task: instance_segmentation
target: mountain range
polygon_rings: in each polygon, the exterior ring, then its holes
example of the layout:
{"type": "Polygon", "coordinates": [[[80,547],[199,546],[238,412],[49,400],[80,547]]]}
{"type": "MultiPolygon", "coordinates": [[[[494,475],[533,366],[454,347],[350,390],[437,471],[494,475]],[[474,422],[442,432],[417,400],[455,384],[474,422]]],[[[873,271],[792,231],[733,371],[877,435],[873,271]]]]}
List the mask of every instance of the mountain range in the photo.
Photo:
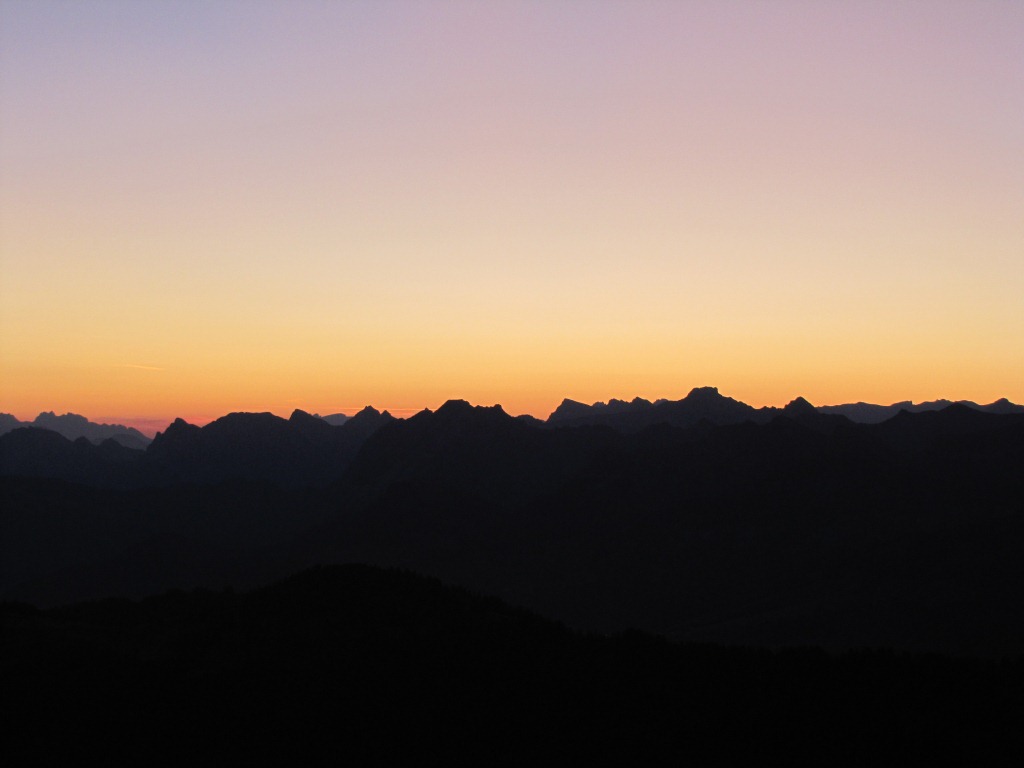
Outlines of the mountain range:
{"type": "Polygon", "coordinates": [[[368,408],[337,427],[297,410],[288,420],[267,414],[231,414],[201,428],[178,420],[142,451],[106,441],[98,446],[36,428],[17,429],[0,437],[0,596],[45,606],[110,596],[140,597],[174,587],[252,588],[318,563],[363,563],[404,568],[529,608],[580,629],[607,633],[633,627],[681,640],[775,646],[816,645],[834,649],[878,646],[974,655],[1024,652],[1024,614],[1018,609],[1024,574],[1019,564],[1024,535],[1024,413],[988,413],[962,404],[915,413],[904,410],[881,424],[860,424],[797,400],[765,420],[738,416],[758,411],[705,387],[676,402],[641,408],[676,418],[648,425],[538,422],[456,400],[402,421],[368,408]]]}
{"type": "MultiPolygon", "coordinates": [[[[694,388],[684,399],[676,401],[660,399],[653,402],[638,397],[630,401],[616,400],[586,404],[565,398],[545,422],[551,427],[586,424],[604,424],[621,429],[639,429],[651,424],[666,423],[687,427],[704,418],[716,424],[741,423],[748,420],[763,424],[781,413],[810,408],[821,414],[844,416],[855,423],[879,423],[895,416],[902,410],[917,412],[940,410],[955,403],[988,413],[1023,413],[1024,407],[1003,398],[986,405],[965,401],[938,400],[919,403],[904,401],[888,405],[878,405],[861,402],[841,405],[813,406],[800,396],[783,409],[769,406],[757,409],[735,400],[721,396],[715,387],[694,388]]],[[[73,413],[58,415],[51,411],[41,413],[31,422],[20,421],[11,414],[0,413],[0,435],[22,427],[35,427],[53,431],[73,441],[82,436],[96,445],[110,438],[128,448],[145,448],[152,440],[136,429],[118,424],[99,424],[73,413]]],[[[342,413],[323,415],[316,413],[311,416],[333,426],[341,426],[352,417],[342,413]]],[[[520,416],[522,420],[534,423],[546,423],[531,416],[520,416]]]]}
{"type": "MultiPolygon", "coordinates": [[[[226,481],[252,481],[288,488],[325,487],[340,480],[369,437],[395,417],[368,406],[352,417],[337,414],[323,418],[296,409],[287,420],[269,413],[231,413],[199,428],[178,418],[151,441],[136,430],[118,425],[95,424],[76,414],[41,413],[32,423],[19,422],[8,414],[0,414],[0,475],[53,478],[100,487],[138,488],[183,484],[214,484],[226,481]]],[[[566,399],[544,422],[529,416],[509,417],[498,405],[484,410],[493,425],[499,422],[526,440],[545,440],[530,429],[551,430],[574,427],[604,427],[624,435],[655,427],[692,428],[702,426],[767,425],[779,419],[791,419],[815,431],[827,433],[856,424],[882,424],[882,414],[925,413],[955,406],[986,414],[1024,414],[1024,407],[1002,399],[984,407],[968,402],[935,401],[914,406],[906,402],[890,406],[858,405],[815,407],[801,397],[782,408],[756,408],[720,394],[716,387],[701,387],[677,401],[617,400],[587,405],[566,399]]],[[[404,421],[413,434],[432,412],[428,409],[404,421]]],[[[541,473],[523,470],[516,484],[527,488],[541,473]]],[[[450,415],[461,401],[449,401],[437,413],[450,415]]],[[[479,447],[483,456],[501,440],[479,447]]],[[[424,447],[424,460],[434,454],[424,447]]]]}
{"type": "Polygon", "coordinates": [[[792,415],[796,412],[843,416],[856,423],[879,423],[895,416],[903,410],[913,413],[940,410],[954,404],[989,413],[1024,413],[1024,405],[1016,405],[1004,398],[987,405],[980,405],[971,401],[938,400],[915,404],[905,401],[889,405],[858,403],[816,407],[800,396],[783,408],[770,406],[755,408],[744,403],[721,395],[716,387],[694,388],[684,399],[676,401],[661,399],[653,402],[640,398],[627,401],[613,399],[588,405],[568,399],[564,400],[548,418],[547,424],[563,426],[586,424],[601,424],[623,429],[634,430],[661,423],[690,427],[703,419],[719,425],[745,422],[766,423],[780,414],[792,415]]]}

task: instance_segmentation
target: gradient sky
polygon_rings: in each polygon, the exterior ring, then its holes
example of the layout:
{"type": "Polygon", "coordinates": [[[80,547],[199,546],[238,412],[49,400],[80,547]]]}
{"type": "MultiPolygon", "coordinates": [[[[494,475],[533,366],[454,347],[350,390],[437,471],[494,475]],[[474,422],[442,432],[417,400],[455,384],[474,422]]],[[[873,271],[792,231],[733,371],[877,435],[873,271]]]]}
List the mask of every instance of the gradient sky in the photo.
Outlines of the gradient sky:
{"type": "Polygon", "coordinates": [[[41,410],[74,411],[98,420],[205,421],[234,410],[349,412],[368,403],[402,414],[458,397],[545,417],[562,399],[682,398],[693,386],[711,385],[753,405],[782,404],[800,394],[815,402],[1024,398],[1024,2],[722,2],[351,2],[61,2],[0,0],[0,409],[28,419],[41,410]]]}

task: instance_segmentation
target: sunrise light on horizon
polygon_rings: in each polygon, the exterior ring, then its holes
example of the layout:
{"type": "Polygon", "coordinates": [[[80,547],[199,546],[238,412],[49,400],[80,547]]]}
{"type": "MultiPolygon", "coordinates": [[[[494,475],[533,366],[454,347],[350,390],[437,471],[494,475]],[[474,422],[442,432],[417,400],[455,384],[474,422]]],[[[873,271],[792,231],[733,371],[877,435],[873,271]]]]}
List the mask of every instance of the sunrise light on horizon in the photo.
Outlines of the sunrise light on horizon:
{"type": "Polygon", "coordinates": [[[216,2],[61,2],[6,0],[0,6],[0,410],[27,419],[49,409],[156,429],[179,415],[198,424],[232,411],[351,413],[368,404],[402,417],[454,397],[544,418],[563,400],[683,398],[692,387],[709,386],[754,406],[781,405],[800,395],[816,403],[1024,399],[1024,4],[1012,2],[216,2]]]}

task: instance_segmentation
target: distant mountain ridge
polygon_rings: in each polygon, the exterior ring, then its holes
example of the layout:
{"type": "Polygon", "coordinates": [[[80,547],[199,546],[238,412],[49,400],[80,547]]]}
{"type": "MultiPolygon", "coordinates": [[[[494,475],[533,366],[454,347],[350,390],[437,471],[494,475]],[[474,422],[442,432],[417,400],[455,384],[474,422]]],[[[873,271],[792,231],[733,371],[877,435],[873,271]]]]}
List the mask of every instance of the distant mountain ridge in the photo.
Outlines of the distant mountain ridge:
{"type": "MultiPolygon", "coordinates": [[[[137,429],[120,424],[110,424],[94,422],[81,415],[69,412],[62,415],[50,411],[42,412],[32,421],[21,421],[11,414],[0,412],[0,436],[15,429],[29,427],[47,429],[57,433],[72,441],[84,436],[90,443],[99,444],[108,439],[113,439],[126,447],[143,449],[153,440],[137,429]]],[[[324,415],[312,414],[314,418],[321,420],[333,426],[340,426],[353,417],[341,413],[324,415]]]]}
{"type": "Polygon", "coordinates": [[[692,389],[686,397],[679,401],[659,400],[653,403],[640,398],[630,401],[612,400],[607,403],[596,403],[590,406],[566,399],[549,417],[547,423],[554,426],[604,425],[629,431],[641,429],[656,424],[667,424],[683,427],[693,426],[703,420],[719,425],[737,424],[746,421],[767,421],[759,418],[758,411],[745,403],[721,395],[716,387],[701,387],[692,389]]]}
{"type": "MultiPolygon", "coordinates": [[[[704,419],[715,425],[739,424],[748,421],[763,425],[779,415],[810,417],[811,412],[831,416],[843,416],[855,423],[876,424],[888,420],[904,410],[913,413],[940,410],[956,404],[987,413],[1003,414],[1024,413],[1024,405],[1014,404],[1005,397],[988,404],[979,404],[968,400],[953,401],[945,399],[915,403],[908,400],[886,405],[863,402],[816,406],[799,396],[782,408],[771,406],[757,408],[721,394],[717,387],[706,386],[692,389],[684,398],[675,401],[663,398],[652,401],[638,397],[630,401],[615,399],[587,404],[567,398],[544,420],[525,415],[517,417],[526,424],[555,426],[605,425],[621,430],[633,431],[657,424],[692,426],[704,419]]],[[[127,448],[144,449],[153,441],[137,429],[119,424],[96,423],[79,414],[69,413],[61,415],[50,411],[41,413],[32,421],[21,421],[11,414],[0,412],[0,436],[17,429],[29,427],[51,430],[72,441],[82,437],[97,445],[110,438],[127,448]]],[[[323,415],[296,410],[295,412],[331,426],[340,426],[362,415],[361,422],[367,424],[367,408],[355,416],[339,413],[323,415]]]]}
{"type": "Polygon", "coordinates": [[[283,488],[317,487],[337,481],[367,438],[395,417],[368,406],[338,427],[298,409],[287,420],[269,413],[231,413],[199,428],[178,418],[143,448],[129,447],[110,437],[97,445],[82,436],[72,440],[55,431],[30,425],[17,427],[0,436],[0,475],[57,479],[99,487],[137,488],[176,485],[210,485],[236,481],[258,482],[283,488]]]}
{"type": "Polygon", "coordinates": [[[83,437],[93,444],[99,444],[108,439],[112,439],[126,447],[140,449],[145,448],[152,440],[138,430],[121,424],[103,424],[92,422],[83,416],[72,413],[58,415],[52,411],[40,413],[33,422],[22,422],[10,414],[0,414],[0,436],[18,428],[30,427],[45,429],[55,432],[72,441],[83,437]]]}
{"type": "Polygon", "coordinates": [[[902,410],[914,413],[939,410],[957,404],[982,412],[999,414],[1024,413],[1024,405],[1017,405],[1004,398],[984,406],[971,401],[936,400],[917,404],[907,401],[886,405],[858,403],[813,407],[805,398],[798,397],[782,408],[771,406],[756,408],[737,400],[721,395],[716,387],[693,388],[682,400],[659,399],[653,402],[638,397],[629,402],[615,399],[589,405],[566,398],[549,416],[546,423],[553,426],[604,425],[631,431],[662,423],[677,426],[692,426],[704,419],[719,426],[750,421],[757,424],[766,424],[779,415],[793,416],[798,412],[807,418],[813,411],[824,416],[842,416],[856,423],[877,424],[895,416],[902,410]]]}
{"type": "MultiPolygon", "coordinates": [[[[546,422],[530,417],[512,417],[498,406],[480,407],[461,400],[448,401],[435,412],[428,409],[403,420],[369,406],[338,424],[296,409],[288,419],[269,413],[231,413],[201,427],[177,419],[150,442],[135,430],[117,425],[97,425],[78,415],[43,413],[33,423],[24,423],[7,414],[0,415],[0,475],[57,479],[99,487],[137,488],[188,484],[211,485],[234,481],[257,482],[283,488],[325,487],[340,480],[354,462],[357,475],[372,466],[379,440],[363,452],[363,445],[385,427],[405,424],[401,432],[382,430],[389,436],[422,466],[433,466],[438,477],[458,468],[459,477],[471,476],[464,468],[479,465],[482,460],[516,469],[505,473],[502,482],[509,489],[547,483],[545,461],[564,462],[569,454],[588,455],[576,437],[562,434],[581,428],[599,428],[626,435],[657,428],[700,430],[747,425],[765,427],[788,421],[825,436],[853,426],[885,426],[901,414],[921,414],[958,409],[995,416],[1024,415],[1024,407],[1002,399],[983,407],[971,402],[936,401],[914,405],[910,401],[882,407],[862,403],[817,408],[800,396],[783,407],[756,408],[721,394],[715,387],[699,387],[679,401],[617,400],[589,405],[565,399],[546,422]],[[474,447],[449,465],[437,465],[441,425],[464,437],[476,435],[474,447]],[[533,445],[522,460],[507,457],[510,446],[533,445]],[[556,441],[543,442],[540,433],[560,433],[556,441]]],[[[591,430],[585,438],[600,443],[607,438],[591,430]]]]}
{"type": "Polygon", "coordinates": [[[901,411],[916,413],[941,410],[953,405],[960,405],[983,412],[997,414],[1024,413],[1024,405],[1014,404],[1006,398],[1001,398],[991,403],[982,405],[968,400],[952,401],[943,399],[914,404],[910,401],[904,401],[885,406],[861,402],[850,404],[817,407],[818,412],[843,415],[855,422],[873,424],[885,421],[895,416],[901,411]]]}
{"type": "Polygon", "coordinates": [[[343,413],[339,413],[322,415],[315,413],[311,416],[322,420],[334,426],[340,426],[350,419],[351,417],[343,413]]]}

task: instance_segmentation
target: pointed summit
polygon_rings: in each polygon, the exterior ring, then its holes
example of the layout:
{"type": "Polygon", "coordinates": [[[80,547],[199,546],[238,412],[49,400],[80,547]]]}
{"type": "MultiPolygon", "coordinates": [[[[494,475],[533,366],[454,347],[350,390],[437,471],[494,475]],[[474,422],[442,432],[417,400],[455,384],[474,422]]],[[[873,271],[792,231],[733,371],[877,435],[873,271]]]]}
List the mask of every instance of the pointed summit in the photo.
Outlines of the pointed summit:
{"type": "Polygon", "coordinates": [[[312,438],[319,437],[324,437],[332,433],[333,429],[330,424],[320,418],[299,409],[295,409],[288,420],[289,425],[295,428],[300,432],[312,438]]]}
{"type": "Polygon", "coordinates": [[[436,412],[437,415],[448,415],[470,413],[475,409],[468,401],[461,399],[450,399],[443,404],[436,412]]]}
{"type": "Polygon", "coordinates": [[[200,427],[189,423],[179,416],[161,433],[157,435],[163,434],[164,437],[175,436],[194,433],[199,431],[200,427]]]}
{"type": "Polygon", "coordinates": [[[585,417],[591,413],[592,407],[583,403],[565,397],[561,403],[548,417],[548,423],[554,423],[563,422],[572,419],[585,417]]]}
{"type": "Polygon", "coordinates": [[[817,412],[812,404],[804,398],[798,396],[784,407],[783,411],[789,415],[813,414],[817,412]]]}
{"type": "Polygon", "coordinates": [[[161,432],[157,432],[147,450],[154,456],[164,454],[170,451],[175,452],[183,450],[183,446],[193,443],[201,431],[200,427],[187,422],[182,418],[178,417],[161,432]]]}
{"type": "Polygon", "coordinates": [[[394,417],[387,411],[381,412],[368,404],[361,410],[342,424],[340,428],[348,435],[355,435],[365,439],[385,425],[395,421],[394,417]]]}
{"type": "Polygon", "coordinates": [[[1024,413],[1024,406],[1013,403],[1004,397],[986,406],[981,406],[981,409],[991,413],[1001,414],[1020,413],[1024,413]]]}

